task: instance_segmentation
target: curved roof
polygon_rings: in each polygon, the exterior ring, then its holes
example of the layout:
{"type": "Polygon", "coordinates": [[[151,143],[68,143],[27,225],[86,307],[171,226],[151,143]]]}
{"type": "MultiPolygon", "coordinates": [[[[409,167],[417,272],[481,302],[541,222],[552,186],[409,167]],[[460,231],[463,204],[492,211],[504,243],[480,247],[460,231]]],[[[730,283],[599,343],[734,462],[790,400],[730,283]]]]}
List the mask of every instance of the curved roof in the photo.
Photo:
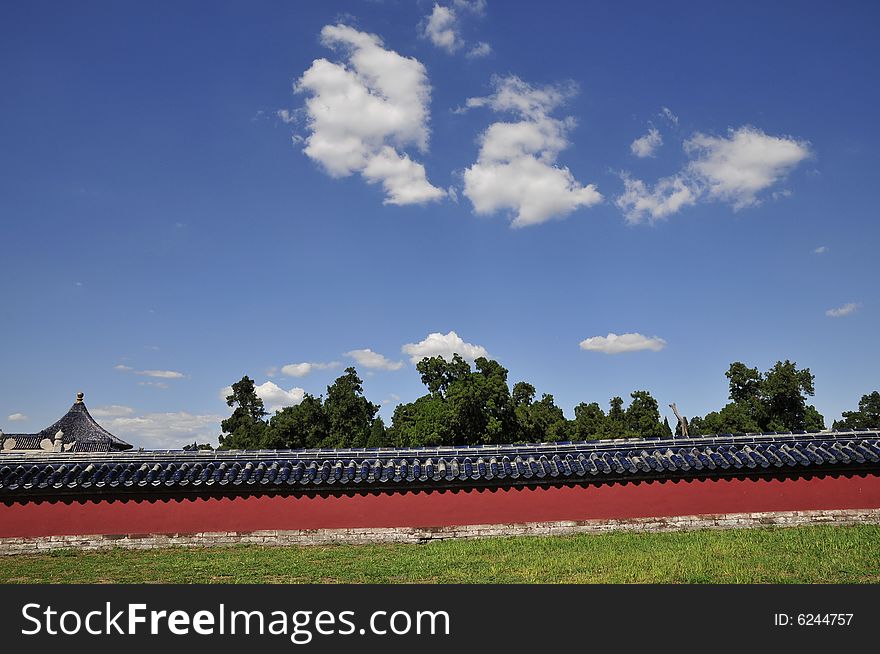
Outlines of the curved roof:
{"type": "Polygon", "coordinates": [[[5,434],[3,439],[12,438],[16,441],[15,449],[42,449],[40,444],[45,438],[53,442],[57,431],[63,432],[62,442],[66,451],[83,452],[100,452],[130,450],[132,446],[109,432],[98,424],[90,414],[83,400],[83,394],[78,392],[76,400],[67,413],[53,424],[34,434],[5,434]]]}
{"type": "Polygon", "coordinates": [[[22,499],[59,496],[102,497],[122,495],[151,496],[190,494],[333,492],[391,490],[419,490],[631,481],[739,476],[798,475],[820,473],[880,473],[880,430],[791,434],[759,434],[667,439],[646,439],[447,448],[195,452],[173,451],[112,452],[104,454],[8,454],[0,458],[0,498],[22,499]]]}

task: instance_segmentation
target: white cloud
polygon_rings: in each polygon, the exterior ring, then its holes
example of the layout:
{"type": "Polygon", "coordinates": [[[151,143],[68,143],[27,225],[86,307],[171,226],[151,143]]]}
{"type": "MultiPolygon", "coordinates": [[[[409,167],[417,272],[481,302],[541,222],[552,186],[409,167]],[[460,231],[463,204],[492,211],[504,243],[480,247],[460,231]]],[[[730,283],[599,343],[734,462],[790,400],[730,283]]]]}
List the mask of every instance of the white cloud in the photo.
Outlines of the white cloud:
{"type": "Polygon", "coordinates": [[[664,178],[658,181],[650,190],[643,181],[632,178],[624,172],[621,176],[624,183],[624,192],[615,199],[615,203],[624,213],[627,222],[634,224],[642,222],[647,215],[651,222],[664,218],[669,215],[675,213],[685,206],[694,204],[699,196],[699,189],[685,177],[679,176],[664,178]]]}
{"type": "Polygon", "coordinates": [[[297,405],[302,402],[305,393],[304,389],[298,387],[294,387],[286,391],[271,381],[268,381],[263,384],[255,386],[255,392],[263,401],[267,409],[271,412],[277,411],[285,407],[297,405]]]}
{"type": "Polygon", "coordinates": [[[287,109],[281,109],[276,111],[276,115],[283,123],[288,124],[296,122],[296,114],[287,109]]]}
{"type": "Polygon", "coordinates": [[[432,12],[423,23],[422,35],[427,38],[436,46],[452,54],[464,45],[460,35],[457,15],[453,9],[435,3],[432,12]]]}
{"type": "Polygon", "coordinates": [[[29,418],[28,416],[22,413],[14,413],[9,415],[8,415],[7,419],[11,422],[19,422],[28,420],[29,418]]]}
{"type": "Polygon", "coordinates": [[[790,197],[793,195],[792,191],[789,189],[783,189],[781,190],[775,191],[771,194],[772,200],[778,200],[783,198],[790,197]]]}
{"type": "MultiPolygon", "coordinates": [[[[467,45],[462,35],[460,15],[457,10],[467,11],[475,15],[482,16],[487,8],[485,0],[470,1],[462,0],[454,0],[453,6],[444,6],[434,2],[431,14],[425,17],[420,24],[420,33],[434,45],[452,55],[467,45]]],[[[484,42],[479,42],[468,49],[466,56],[472,58],[484,57],[492,52],[491,46],[484,42]]]]}
{"type": "Polygon", "coordinates": [[[90,412],[95,418],[104,417],[120,417],[130,415],[134,413],[134,409],[130,407],[121,405],[111,405],[107,406],[101,406],[90,410],[90,412]]]}
{"type": "Polygon", "coordinates": [[[425,357],[441,356],[448,361],[452,360],[454,354],[459,354],[465,359],[472,361],[479,357],[488,357],[488,352],[484,347],[463,341],[454,330],[446,334],[438,333],[431,333],[423,340],[418,343],[410,343],[402,346],[402,352],[410,356],[411,363],[415,364],[425,357]]]}
{"type": "Polygon", "coordinates": [[[155,388],[165,389],[169,388],[169,384],[163,382],[143,381],[137,383],[140,386],[156,387],[155,388]]]}
{"type": "Polygon", "coordinates": [[[835,318],[842,317],[852,314],[860,308],[862,304],[851,302],[839,307],[830,309],[825,312],[827,316],[835,318]]]}
{"type": "Polygon", "coordinates": [[[307,375],[316,370],[320,370],[331,369],[339,366],[339,363],[334,361],[326,363],[316,362],[311,362],[293,363],[285,365],[281,367],[281,373],[289,377],[302,377],[307,375]]]}
{"type": "Polygon", "coordinates": [[[398,370],[403,366],[403,362],[390,360],[383,355],[375,352],[368,348],[353,350],[345,353],[345,355],[353,358],[363,367],[368,368],[390,370],[398,370]]]}
{"type": "Polygon", "coordinates": [[[382,183],[386,194],[385,204],[418,204],[442,198],[446,192],[428,183],[423,165],[397,150],[412,144],[420,151],[427,151],[430,90],[426,69],[418,60],[384,48],[380,37],[341,24],[325,26],[320,33],[324,46],[342,51],[348,60],[344,63],[335,63],[323,58],[314,60],[295,85],[295,91],[311,94],[304,105],[310,135],[305,139],[304,153],[319,164],[333,177],[344,177],[358,172],[370,183],[382,183]]]}
{"type": "Polygon", "coordinates": [[[385,204],[400,205],[419,204],[444,196],[445,192],[430,185],[425,178],[425,170],[423,165],[412,160],[405,154],[399,154],[393,147],[385,146],[371,158],[362,172],[363,177],[370,183],[381,182],[386,194],[385,204]]]}
{"type": "Polygon", "coordinates": [[[654,157],[657,149],[663,144],[661,133],[656,128],[650,127],[647,134],[634,140],[631,144],[631,152],[637,157],[641,158],[654,157]]]}
{"type": "MultiPolygon", "coordinates": [[[[129,365],[119,364],[114,366],[114,370],[122,372],[131,372],[136,375],[164,379],[181,379],[185,377],[183,373],[171,370],[159,370],[155,369],[145,370],[137,370],[129,365]]],[[[141,383],[141,385],[145,385],[145,383],[141,383]]]]}
{"type": "Polygon", "coordinates": [[[758,204],[757,194],[783,178],[791,169],[810,155],[809,144],[789,137],[776,137],[767,135],[755,127],[745,126],[735,130],[730,130],[727,137],[713,137],[698,133],[684,143],[685,150],[693,159],[688,167],[689,171],[704,184],[709,197],[731,203],[735,210],[758,204]]]}
{"type": "Polygon", "coordinates": [[[478,42],[468,51],[466,56],[470,58],[481,58],[489,55],[493,52],[491,45],[485,42],[478,42]]]}
{"type": "MultiPolygon", "coordinates": [[[[623,211],[628,222],[633,223],[641,222],[647,217],[652,221],[663,218],[699,201],[721,201],[729,204],[736,210],[760,204],[758,194],[780,181],[798,164],[810,155],[809,145],[805,142],[788,137],[769,136],[757,128],[746,126],[728,132],[728,137],[713,137],[698,133],[684,142],[683,147],[690,160],[684,168],[674,175],[660,179],[652,188],[624,172],[621,176],[624,182],[624,192],[615,199],[615,204],[623,211]]],[[[791,193],[778,192],[773,199],[787,196],[791,193]]]]}
{"type": "Polygon", "coordinates": [[[818,247],[813,250],[813,253],[819,255],[826,253],[829,249],[828,247],[823,245],[818,247]]]}
{"type": "Polygon", "coordinates": [[[678,125],[679,119],[670,109],[666,107],[662,107],[659,115],[665,118],[674,125],[678,125]]]}
{"type": "Polygon", "coordinates": [[[588,338],[580,342],[580,348],[587,351],[595,351],[607,354],[616,354],[644,350],[658,351],[666,347],[666,340],[655,336],[650,338],[638,333],[627,333],[618,335],[610,332],[607,336],[596,336],[588,338]]]}
{"type": "Polygon", "coordinates": [[[167,379],[180,379],[184,377],[184,374],[176,371],[166,370],[143,370],[139,371],[135,371],[135,374],[149,377],[167,379]]]}
{"type": "MultiPolygon", "coordinates": [[[[254,389],[257,395],[263,402],[266,409],[270,412],[275,412],[280,410],[285,407],[298,405],[302,402],[305,392],[304,388],[294,387],[286,391],[270,380],[260,385],[255,385],[254,389]]],[[[220,390],[219,397],[225,404],[227,397],[233,393],[232,386],[228,386],[220,390]]]]}
{"type": "Polygon", "coordinates": [[[454,0],[453,4],[458,8],[467,10],[478,15],[484,15],[487,5],[487,0],[454,0]]]}
{"type": "Polygon", "coordinates": [[[570,117],[560,121],[549,114],[575,91],[573,86],[532,87],[515,76],[493,78],[494,94],[484,98],[468,98],[467,108],[487,106],[498,112],[511,113],[521,119],[515,122],[495,122],[480,137],[480,150],[477,162],[464,171],[464,194],[472,203],[475,213],[486,215],[507,209],[515,215],[511,226],[518,227],[539,224],[553,218],[566,216],[577,208],[591,206],[601,201],[602,197],[593,184],[582,186],[567,168],[555,165],[559,152],[568,146],[567,134],[575,122],[570,117]]]}
{"type": "Polygon", "coordinates": [[[216,438],[220,432],[220,423],[226,416],[205,414],[194,414],[184,411],[161,413],[148,413],[138,416],[121,416],[102,421],[102,425],[109,431],[134,445],[157,449],[178,449],[194,441],[216,443],[216,438]]]}

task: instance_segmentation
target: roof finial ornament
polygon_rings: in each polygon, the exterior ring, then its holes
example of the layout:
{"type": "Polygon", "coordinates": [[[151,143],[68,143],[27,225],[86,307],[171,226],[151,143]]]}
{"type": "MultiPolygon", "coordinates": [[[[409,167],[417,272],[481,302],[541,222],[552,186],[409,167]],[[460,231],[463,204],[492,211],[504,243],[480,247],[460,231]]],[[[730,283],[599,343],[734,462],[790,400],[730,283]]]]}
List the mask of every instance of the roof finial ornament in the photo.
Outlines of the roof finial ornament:
{"type": "Polygon", "coordinates": [[[78,392],[76,396],[76,403],[83,403],[84,393],[82,392],[78,392]]]}

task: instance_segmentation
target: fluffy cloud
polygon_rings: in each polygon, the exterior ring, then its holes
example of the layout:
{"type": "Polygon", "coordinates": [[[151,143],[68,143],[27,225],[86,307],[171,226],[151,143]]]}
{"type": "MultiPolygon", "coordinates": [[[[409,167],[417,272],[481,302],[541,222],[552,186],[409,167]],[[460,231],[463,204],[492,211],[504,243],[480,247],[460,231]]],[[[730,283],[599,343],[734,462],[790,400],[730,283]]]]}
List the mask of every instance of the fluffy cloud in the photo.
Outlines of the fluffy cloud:
{"type": "Polygon", "coordinates": [[[390,370],[398,370],[403,366],[403,362],[399,361],[393,361],[378,353],[373,352],[370,348],[353,350],[345,353],[345,355],[353,358],[362,366],[366,368],[390,370]]]}
{"type": "Polygon", "coordinates": [[[685,151],[694,158],[689,165],[689,171],[704,184],[708,197],[731,203],[735,210],[757,204],[756,194],[778,182],[795,166],[810,155],[808,143],[788,137],[774,137],[748,125],[729,132],[728,137],[713,137],[698,133],[684,143],[685,151]]]}
{"type": "Polygon", "coordinates": [[[627,222],[634,223],[642,222],[646,216],[653,222],[676,212],[685,206],[694,204],[699,196],[699,189],[685,177],[678,176],[661,179],[650,190],[643,181],[631,178],[627,173],[621,175],[624,186],[624,192],[615,199],[615,203],[624,213],[627,222]]]}
{"type": "Polygon", "coordinates": [[[659,131],[652,126],[645,135],[634,140],[631,144],[630,148],[632,153],[637,157],[641,158],[654,157],[657,149],[662,145],[662,138],[659,131]]]}
{"type": "Polygon", "coordinates": [[[417,60],[384,48],[382,40],[377,36],[341,24],[324,26],[320,34],[324,46],[341,51],[347,58],[346,63],[335,63],[323,58],[316,59],[295,84],[295,91],[310,94],[305,104],[309,135],[304,141],[304,153],[318,163],[334,178],[359,173],[370,183],[382,183],[386,195],[385,203],[401,205],[422,203],[442,198],[446,192],[428,183],[423,165],[397,150],[412,144],[420,151],[427,150],[430,90],[425,67],[417,60]]]}
{"type": "Polygon", "coordinates": [[[115,365],[113,369],[122,372],[131,372],[136,375],[145,376],[153,378],[168,379],[181,379],[186,376],[182,373],[177,371],[167,370],[157,370],[153,369],[149,370],[137,370],[130,366],[122,364],[115,365]]]}
{"type": "Polygon", "coordinates": [[[580,348],[587,351],[595,351],[607,354],[616,354],[644,350],[658,351],[666,347],[666,341],[658,337],[649,338],[639,333],[627,333],[618,335],[610,332],[607,336],[597,336],[588,338],[580,342],[580,348]]]}
{"type": "Polygon", "coordinates": [[[422,34],[438,47],[452,53],[462,47],[463,42],[459,34],[458,18],[454,10],[435,3],[432,12],[424,22],[422,34]]]}
{"type": "Polygon", "coordinates": [[[121,417],[130,415],[134,413],[134,409],[130,407],[121,405],[111,405],[107,406],[101,406],[90,410],[90,412],[95,418],[112,417],[121,417]]]}
{"type": "Polygon", "coordinates": [[[478,42],[468,51],[466,56],[470,58],[480,58],[488,56],[492,53],[492,49],[491,45],[485,42],[478,42]]]}
{"type": "Polygon", "coordinates": [[[567,133],[574,125],[573,119],[555,119],[550,113],[574,92],[573,86],[532,87],[515,76],[493,78],[494,93],[489,97],[468,99],[467,108],[488,106],[496,112],[512,114],[520,120],[513,122],[495,122],[480,137],[480,150],[477,162],[464,171],[464,194],[472,203],[475,213],[486,215],[507,209],[513,213],[512,226],[520,227],[542,223],[552,218],[566,216],[577,208],[591,206],[601,201],[602,197],[593,184],[582,186],[567,168],[555,164],[559,152],[568,146],[567,133]]]}
{"type": "MultiPolygon", "coordinates": [[[[461,33],[460,15],[457,10],[463,10],[478,15],[484,15],[486,7],[486,2],[482,0],[468,2],[467,0],[454,0],[453,6],[445,6],[435,3],[431,13],[420,23],[420,33],[434,45],[452,54],[464,47],[466,43],[461,33]]],[[[467,56],[473,58],[486,56],[491,53],[491,46],[484,42],[479,42],[468,50],[467,56]]]]}
{"type": "Polygon", "coordinates": [[[659,220],[699,200],[726,202],[736,210],[759,204],[758,194],[780,181],[798,164],[810,155],[809,144],[789,137],[770,136],[755,127],[745,126],[735,130],[730,130],[727,137],[714,137],[699,133],[684,142],[683,147],[690,160],[686,166],[675,175],[661,179],[652,187],[622,172],[624,191],[614,202],[623,211],[628,223],[659,220]]]}
{"type": "Polygon", "coordinates": [[[859,309],[861,305],[858,303],[851,302],[839,307],[830,309],[825,312],[827,316],[835,318],[842,317],[852,314],[859,309]]]}
{"type": "Polygon", "coordinates": [[[484,14],[486,10],[487,4],[487,0],[454,0],[453,4],[458,8],[466,10],[478,15],[484,14]]]}
{"type": "Polygon", "coordinates": [[[829,248],[826,246],[819,246],[813,250],[813,253],[819,255],[823,254],[827,252],[829,248]]]}
{"type": "Polygon", "coordinates": [[[471,361],[479,357],[488,357],[488,352],[484,347],[463,341],[454,330],[446,334],[438,333],[431,333],[423,340],[418,343],[410,343],[402,346],[402,352],[410,356],[411,363],[415,364],[426,357],[440,356],[449,361],[453,358],[453,354],[459,354],[464,358],[471,361]]]}
{"type": "Polygon", "coordinates": [[[180,379],[184,377],[184,374],[176,371],[166,370],[144,370],[140,371],[135,371],[135,374],[156,378],[167,379],[180,379]]]}
{"type": "MultiPolygon", "coordinates": [[[[260,385],[255,385],[254,389],[257,395],[263,402],[266,409],[270,412],[279,411],[285,407],[299,405],[302,401],[305,393],[304,388],[294,387],[286,391],[270,380],[260,385]]],[[[219,398],[225,403],[226,397],[232,394],[233,390],[231,386],[227,386],[219,391],[219,398]]]]}
{"type": "Polygon", "coordinates": [[[225,417],[220,415],[194,414],[184,411],[161,413],[148,413],[138,416],[121,416],[102,421],[102,425],[112,433],[134,445],[157,449],[178,449],[194,441],[216,443],[216,438],[220,431],[220,423],[225,417]]]}
{"type": "Polygon", "coordinates": [[[22,413],[14,413],[9,415],[8,415],[7,419],[11,422],[19,422],[28,420],[29,418],[28,416],[22,413]]]}
{"type": "Polygon", "coordinates": [[[678,125],[679,120],[678,116],[673,113],[668,107],[662,107],[659,115],[663,117],[667,120],[674,125],[678,125]]]}
{"type": "Polygon", "coordinates": [[[304,389],[298,387],[294,387],[286,391],[271,381],[268,381],[263,384],[255,386],[255,392],[263,401],[267,409],[271,412],[275,412],[285,407],[297,405],[302,402],[305,393],[304,389]]]}
{"type": "Polygon", "coordinates": [[[152,387],[163,389],[169,388],[169,384],[162,382],[142,381],[137,383],[139,386],[152,387]]]}
{"type": "Polygon", "coordinates": [[[320,370],[331,369],[339,366],[339,363],[334,361],[326,363],[316,362],[311,362],[293,363],[285,365],[281,367],[281,373],[290,377],[302,377],[307,375],[316,370],[320,370]]]}

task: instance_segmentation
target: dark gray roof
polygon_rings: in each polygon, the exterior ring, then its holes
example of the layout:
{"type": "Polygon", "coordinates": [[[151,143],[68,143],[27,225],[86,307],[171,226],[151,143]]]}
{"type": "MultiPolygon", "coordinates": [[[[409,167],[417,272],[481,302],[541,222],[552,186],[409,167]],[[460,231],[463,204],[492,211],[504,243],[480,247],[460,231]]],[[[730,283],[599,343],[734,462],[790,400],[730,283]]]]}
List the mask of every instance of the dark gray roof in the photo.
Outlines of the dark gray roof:
{"type": "Polygon", "coordinates": [[[206,494],[393,491],[594,483],[740,476],[759,477],[787,475],[880,473],[880,431],[871,431],[703,436],[693,438],[612,440],[584,442],[444,448],[257,451],[151,451],[68,454],[28,453],[0,455],[0,499],[24,499],[59,496],[94,497],[206,494]]]}
{"type": "Polygon", "coordinates": [[[52,441],[59,430],[63,432],[62,442],[66,451],[81,452],[100,452],[130,450],[132,446],[109,432],[98,424],[90,414],[83,400],[83,394],[79,393],[76,400],[67,413],[56,422],[35,434],[4,434],[3,439],[15,438],[15,449],[41,450],[41,442],[45,439],[52,441]]]}

